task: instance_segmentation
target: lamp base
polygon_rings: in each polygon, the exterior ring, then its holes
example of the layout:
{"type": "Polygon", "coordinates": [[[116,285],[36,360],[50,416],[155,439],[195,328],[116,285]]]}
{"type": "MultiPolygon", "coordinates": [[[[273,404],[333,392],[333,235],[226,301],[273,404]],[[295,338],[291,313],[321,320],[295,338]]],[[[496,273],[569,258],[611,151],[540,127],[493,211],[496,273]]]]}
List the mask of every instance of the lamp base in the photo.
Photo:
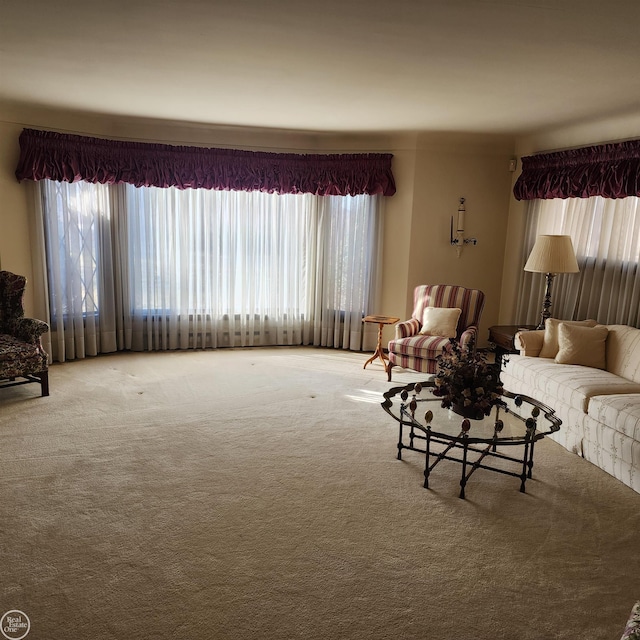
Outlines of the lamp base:
{"type": "Polygon", "coordinates": [[[553,281],[555,274],[547,273],[546,276],[546,288],[544,301],[543,303],[540,322],[536,328],[540,330],[545,328],[545,323],[547,318],[551,317],[551,311],[550,313],[551,303],[551,290],[553,281]]]}

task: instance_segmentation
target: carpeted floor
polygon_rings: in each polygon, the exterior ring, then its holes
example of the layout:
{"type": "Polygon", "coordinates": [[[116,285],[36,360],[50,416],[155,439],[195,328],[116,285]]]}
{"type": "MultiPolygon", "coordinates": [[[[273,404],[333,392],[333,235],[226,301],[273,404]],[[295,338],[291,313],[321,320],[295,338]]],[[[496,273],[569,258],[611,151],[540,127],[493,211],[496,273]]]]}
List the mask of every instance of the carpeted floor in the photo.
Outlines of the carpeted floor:
{"type": "MultiPolygon", "coordinates": [[[[536,475],[521,495],[518,479],[478,470],[467,487],[467,500],[458,499],[459,465],[444,462],[432,474],[430,491],[422,488],[423,457],[407,452],[403,461],[396,461],[396,423],[380,408],[381,394],[390,387],[379,363],[362,370],[367,355],[312,348],[262,348],[192,352],[116,354],[51,367],[51,397],[39,398],[36,384],[0,391],[0,615],[13,608],[25,612],[32,622],[28,640],[87,639],[363,639],[401,638],[476,640],[619,639],[634,601],[640,598],[640,494],[547,439],[536,449],[536,475]]],[[[423,377],[399,371],[392,385],[423,377]]]]}

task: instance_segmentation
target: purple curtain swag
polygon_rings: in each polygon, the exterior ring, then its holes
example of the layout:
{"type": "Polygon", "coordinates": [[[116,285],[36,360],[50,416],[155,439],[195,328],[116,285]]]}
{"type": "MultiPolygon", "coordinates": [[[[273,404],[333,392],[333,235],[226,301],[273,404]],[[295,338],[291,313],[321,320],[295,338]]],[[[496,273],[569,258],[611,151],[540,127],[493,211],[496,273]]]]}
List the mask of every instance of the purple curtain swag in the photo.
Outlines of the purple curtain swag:
{"type": "Polygon", "coordinates": [[[517,200],[564,198],[586,198],[599,195],[608,198],[622,198],[630,196],[640,196],[640,140],[636,140],[536,155],[522,158],[523,169],[514,187],[514,195],[517,200]]]}
{"type": "Polygon", "coordinates": [[[354,195],[363,194],[392,196],[396,189],[391,167],[392,154],[300,154],[257,152],[108,140],[25,128],[20,136],[20,160],[15,174],[19,181],[47,179],[72,182],[83,180],[88,182],[110,184],[125,182],[137,186],[217,189],[290,193],[310,193],[318,195],[354,195]]]}

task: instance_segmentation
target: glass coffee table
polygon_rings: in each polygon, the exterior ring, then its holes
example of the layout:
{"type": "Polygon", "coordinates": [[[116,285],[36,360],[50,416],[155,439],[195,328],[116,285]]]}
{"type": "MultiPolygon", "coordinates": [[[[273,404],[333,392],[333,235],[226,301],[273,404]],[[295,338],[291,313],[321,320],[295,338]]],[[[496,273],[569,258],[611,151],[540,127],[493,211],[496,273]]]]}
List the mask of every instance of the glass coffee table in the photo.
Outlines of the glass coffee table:
{"type": "Polygon", "coordinates": [[[452,410],[441,407],[441,398],[433,395],[434,382],[429,381],[392,388],[384,394],[383,409],[399,422],[399,433],[397,458],[401,461],[403,449],[425,454],[424,487],[428,489],[430,476],[437,464],[444,460],[455,461],[462,465],[460,498],[465,498],[465,487],[471,475],[480,468],[520,478],[520,492],[525,492],[525,482],[532,477],[535,443],[546,435],[559,431],[561,423],[553,409],[529,397],[504,391],[498,404],[492,408],[490,415],[480,419],[469,419],[459,416],[452,410]]]}

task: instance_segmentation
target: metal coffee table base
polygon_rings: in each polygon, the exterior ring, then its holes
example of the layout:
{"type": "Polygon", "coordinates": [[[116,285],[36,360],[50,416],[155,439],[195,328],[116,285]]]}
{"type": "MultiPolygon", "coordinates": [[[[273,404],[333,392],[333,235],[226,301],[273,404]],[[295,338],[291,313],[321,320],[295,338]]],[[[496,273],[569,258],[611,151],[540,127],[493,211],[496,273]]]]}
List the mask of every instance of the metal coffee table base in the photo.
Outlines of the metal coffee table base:
{"type": "MultiPolygon", "coordinates": [[[[412,425],[409,425],[409,445],[403,444],[403,422],[400,421],[397,459],[402,460],[402,450],[405,449],[425,454],[424,487],[429,489],[429,477],[435,466],[444,459],[460,463],[462,467],[459,498],[465,499],[465,486],[473,473],[480,468],[519,478],[521,479],[520,492],[524,493],[526,480],[532,478],[534,446],[534,441],[527,436],[523,442],[514,443],[510,446],[518,446],[523,447],[523,454],[521,458],[510,456],[498,452],[495,441],[479,447],[471,443],[467,432],[461,431],[458,437],[451,440],[445,440],[432,435],[431,429],[426,428],[426,435],[418,434],[412,425]],[[492,457],[508,461],[519,465],[520,471],[511,471],[483,463],[484,459],[492,457]],[[438,453],[432,453],[431,448],[432,443],[445,445],[445,449],[438,453]],[[421,449],[414,444],[417,439],[425,442],[425,448],[421,449]],[[474,461],[469,460],[469,452],[480,454],[474,461]],[[449,454],[461,450],[461,457],[455,457],[449,454]]],[[[499,446],[508,446],[503,441],[499,446]]]]}
{"type": "Polygon", "coordinates": [[[465,498],[466,486],[476,469],[485,469],[520,479],[520,491],[524,493],[527,479],[532,477],[535,442],[558,431],[561,424],[553,409],[530,397],[504,390],[487,412],[463,418],[455,408],[444,407],[442,399],[437,395],[434,382],[430,380],[392,388],[383,394],[382,408],[400,424],[396,456],[400,461],[405,448],[425,455],[424,487],[428,489],[432,473],[440,462],[447,460],[461,464],[460,498],[465,498]]]}

